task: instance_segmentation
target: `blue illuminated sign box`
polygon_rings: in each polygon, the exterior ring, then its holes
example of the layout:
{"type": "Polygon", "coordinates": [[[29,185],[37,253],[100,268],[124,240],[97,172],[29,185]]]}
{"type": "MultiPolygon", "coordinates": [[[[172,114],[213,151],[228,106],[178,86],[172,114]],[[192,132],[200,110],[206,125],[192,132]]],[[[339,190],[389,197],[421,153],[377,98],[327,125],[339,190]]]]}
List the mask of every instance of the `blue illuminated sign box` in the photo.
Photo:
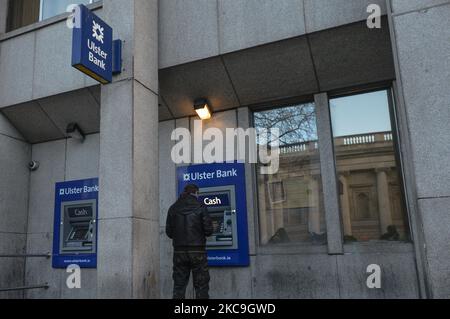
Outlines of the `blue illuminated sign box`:
{"type": "Polygon", "coordinates": [[[75,11],[75,25],[73,29],[72,56],[72,66],[101,83],[106,84],[112,82],[113,68],[113,31],[111,27],[96,15],[90,11],[85,5],[79,5],[75,11]]]}
{"type": "MultiPolygon", "coordinates": [[[[241,163],[221,163],[217,164],[204,164],[181,167],[177,168],[178,194],[181,194],[185,186],[192,183],[197,185],[200,188],[212,188],[234,186],[236,199],[237,223],[238,249],[208,249],[208,262],[209,266],[221,267],[232,266],[249,266],[250,262],[249,257],[248,227],[247,212],[246,188],[245,177],[245,164],[241,163]]],[[[214,195],[214,198],[219,198],[223,203],[228,204],[229,198],[225,195],[214,195]]],[[[204,201],[204,197],[200,196],[199,199],[204,201]]]]}

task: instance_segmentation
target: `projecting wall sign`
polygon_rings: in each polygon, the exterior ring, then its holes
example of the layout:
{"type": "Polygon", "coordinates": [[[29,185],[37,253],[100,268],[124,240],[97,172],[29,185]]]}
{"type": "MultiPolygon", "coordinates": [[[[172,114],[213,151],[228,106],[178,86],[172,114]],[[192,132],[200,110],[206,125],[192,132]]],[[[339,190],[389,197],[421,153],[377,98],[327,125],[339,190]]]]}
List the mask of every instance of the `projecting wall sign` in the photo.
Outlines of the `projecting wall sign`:
{"type": "Polygon", "coordinates": [[[72,49],[72,66],[89,76],[103,84],[111,83],[113,74],[120,73],[120,66],[117,72],[114,67],[121,62],[121,40],[113,41],[113,31],[111,27],[96,15],[90,11],[85,5],[80,5],[75,8],[75,15],[74,13],[75,22],[73,30],[72,49]],[[118,61],[113,64],[113,58],[118,61]],[[114,46],[118,49],[113,50],[114,46]]]}

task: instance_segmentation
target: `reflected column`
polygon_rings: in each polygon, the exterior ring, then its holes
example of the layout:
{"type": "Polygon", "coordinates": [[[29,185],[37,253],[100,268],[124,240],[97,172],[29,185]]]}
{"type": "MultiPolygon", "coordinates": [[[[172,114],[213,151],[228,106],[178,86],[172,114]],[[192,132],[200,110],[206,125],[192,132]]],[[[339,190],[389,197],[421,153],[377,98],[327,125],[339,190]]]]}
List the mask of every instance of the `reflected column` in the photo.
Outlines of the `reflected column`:
{"type": "Polygon", "coordinates": [[[319,209],[319,185],[316,177],[311,177],[309,181],[309,206],[308,225],[308,229],[310,233],[321,234],[320,216],[319,209]]]}
{"type": "Polygon", "coordinates": [[[393,225],[392,215],[390,201],[388,180],[387,173],[387,169],[376,169],[377,177],[377,187],[378,201],[380,224],[381,230],[381,234],[386,234],[388,226],[393,225]]]}
{"type": "Polygon", "coordinates": [[[339,181],[340,181],[342,185],[341,196],[341,206],[343,222],[344,231],[344,235],[347,236],[351,236],[353,235],[352,231],[351,222],[350,211],[349,190],[347,177],[349,176],[349,172],[344,172],[346,173],[341,173],[339,176],[339,181]]]}

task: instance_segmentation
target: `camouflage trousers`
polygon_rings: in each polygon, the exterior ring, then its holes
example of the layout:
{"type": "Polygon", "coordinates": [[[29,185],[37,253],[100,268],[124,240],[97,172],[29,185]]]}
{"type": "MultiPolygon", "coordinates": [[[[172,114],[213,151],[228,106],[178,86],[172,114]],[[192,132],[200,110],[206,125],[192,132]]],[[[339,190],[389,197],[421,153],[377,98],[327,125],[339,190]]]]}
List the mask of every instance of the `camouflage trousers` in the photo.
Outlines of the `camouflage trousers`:
{"type": "Polygon", "coordinates": [[[192,270],[193,278],[193,284],[195,289],[196,299],[209,299],[209,283],[210,279],[206,252],[175,251],[173,259],[173,278],[174,282],[173,299],[184,299],[191,272],[192,270]]]}

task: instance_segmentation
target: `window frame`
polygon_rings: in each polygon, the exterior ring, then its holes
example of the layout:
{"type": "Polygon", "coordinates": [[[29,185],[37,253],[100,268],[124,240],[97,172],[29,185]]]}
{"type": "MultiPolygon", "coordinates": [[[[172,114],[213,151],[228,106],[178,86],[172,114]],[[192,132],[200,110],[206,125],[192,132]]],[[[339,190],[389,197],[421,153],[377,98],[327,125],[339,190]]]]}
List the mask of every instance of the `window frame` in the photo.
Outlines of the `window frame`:
{"type": "MultiPolygon", "coordinates": [[[[53,16],[43,19],[43,2],[49,0],[40,0],[39,14],[39,18],[38,22],[44,21],[48,19],[50,19],[54,17],[64,13],[64,12],[59,13],[53,16]]],[[[98,0],[90,0],[88,1],[90,2],[85,5],[89,5],[95,2],[98,2],[98,0]]]]}
{"type": "Polygon", "coordinates": [[[330,214],[339,217],[339,223],[334,225],[326,224],[327,233],[331,230],[339,235],[341,241],[331,248],[329,242],[325,245],[313,245],[305,243],[292,243],[276,245],[262,245],[260,235],[260,212],[259,205],[260,195],[258,189],[258,180],[257,164],[253,165],[253,188],[256,195],[254,203],[256,208],[254,218],[255,225],[256,247],[259,253],[265,254],[290,253],[326,253],[328,248],[328,255],[339,255],[356,250],[383,251],[397,249],[410,251],[414,242],[413,238],[412,217],[410,211],[405,180],[405,169],[400,141],[401,136],[399,119],[395,96],[395,82],[384,82],[320,93],[311,95],[249,106],[251,127],[255,127],[254,113],[301,104],[314,103],[316,110],[316,123],[319,135],[319,147],[321,166],[324,161],[322,153],[326,147],[331,147],[332,158],[324,159],[334,166],[334,174],[329,175],[321,169],[322,184],[334,179],[336,184],[331,187],[336,189],[337,201],[337,211],[330,212],[324,200],[325,215],[330,214]],[[409,241],[393,242],[377,241],[349,243],[344,242],[343,226],[340,206],[339,183],[337,176],[335,151],[331,117],[330,99],[364,94],[387,90],[390,117],[392,129],[395,156],[399,177],[399,184],[402,204],[405,211],[405,227],[409,232],[409,241]],[[319,111],[318,98],[322,95],[326,95],[326,110],[319,111]],[[320,127],[330,128],[328,134],[320,134],[320,127]]]}
{"type": "MultiPolygon", "coordinates": [[[[371,87],[362,88],[346,91],[335,92],[329,95],[328,96],[328,103],[330,106],[330,100],[334,99],[366,94],[383,91],[386,91],[387,95],[393,141],[394,153],[397,166],[399,184],[401,205],[402,205],[405,212],[403,217],[404,219],[405,228],[407,231],[408,240],[402,242],[413,243],[413,231],[411,223],[411,216],[409,211],[409,207],[406,194],[407,190],[406,189],[404,165],[403,159],[401,155],[400,135],[399,126],[394,93],[394,87],[393,82],[389,84],[383,84],[371,87]]],[[[333,147],[333,155],[336,162],[336,157],[334,143],[334,137],[331,136],[333,147]]],[[[380,240],[381,241],[359,242],[362,243],[371,244],[385,242],[380,240]]],[[[330,114],[330,125],[332,128],[331,115],[331,108],[329,108],[330,114]]]]}
{"type": "MultiPolygon", "coordinates": [[[[328,244],[320,245],[316,245],[308,243],[297,242],[289,243],[285,243],[274,245],[266,244],[262,244],[260,234],[260,219],[259,214],[260,210],[259,206],[260,194],[258,190],[258,164],[253,164],[252,174],[253,172],[253,187],[255,196],[254,201],[256,207],[254,217],[256,246],[259,253],[263,254],[270,254],[270,255],[279,253],[283,254],[287,252],[294,254],[326,254],[327,252],[328,244]]],[[[255,128],[255,113],[268,111],[276,109],[289,107],[306,104],[314,104],[316,115],[316,127],[318,132],[319,128],[316,102],[313,95],[307,97],[303,97],[263,104],[249,106],[250,114],[250,121],[251,127],[255,128]]],[[[264,188],[269,187],[268,183],[264,183],[264,188]]],[[[320,142],[316,141],[319,144],[318,151],[320,151],[320,142]]],[[[326,224],[325,226],[328,233],[328,227],[326,224]]],[[[323,182],[322,172],[321,174],[321,178],[323,182]]]]}

